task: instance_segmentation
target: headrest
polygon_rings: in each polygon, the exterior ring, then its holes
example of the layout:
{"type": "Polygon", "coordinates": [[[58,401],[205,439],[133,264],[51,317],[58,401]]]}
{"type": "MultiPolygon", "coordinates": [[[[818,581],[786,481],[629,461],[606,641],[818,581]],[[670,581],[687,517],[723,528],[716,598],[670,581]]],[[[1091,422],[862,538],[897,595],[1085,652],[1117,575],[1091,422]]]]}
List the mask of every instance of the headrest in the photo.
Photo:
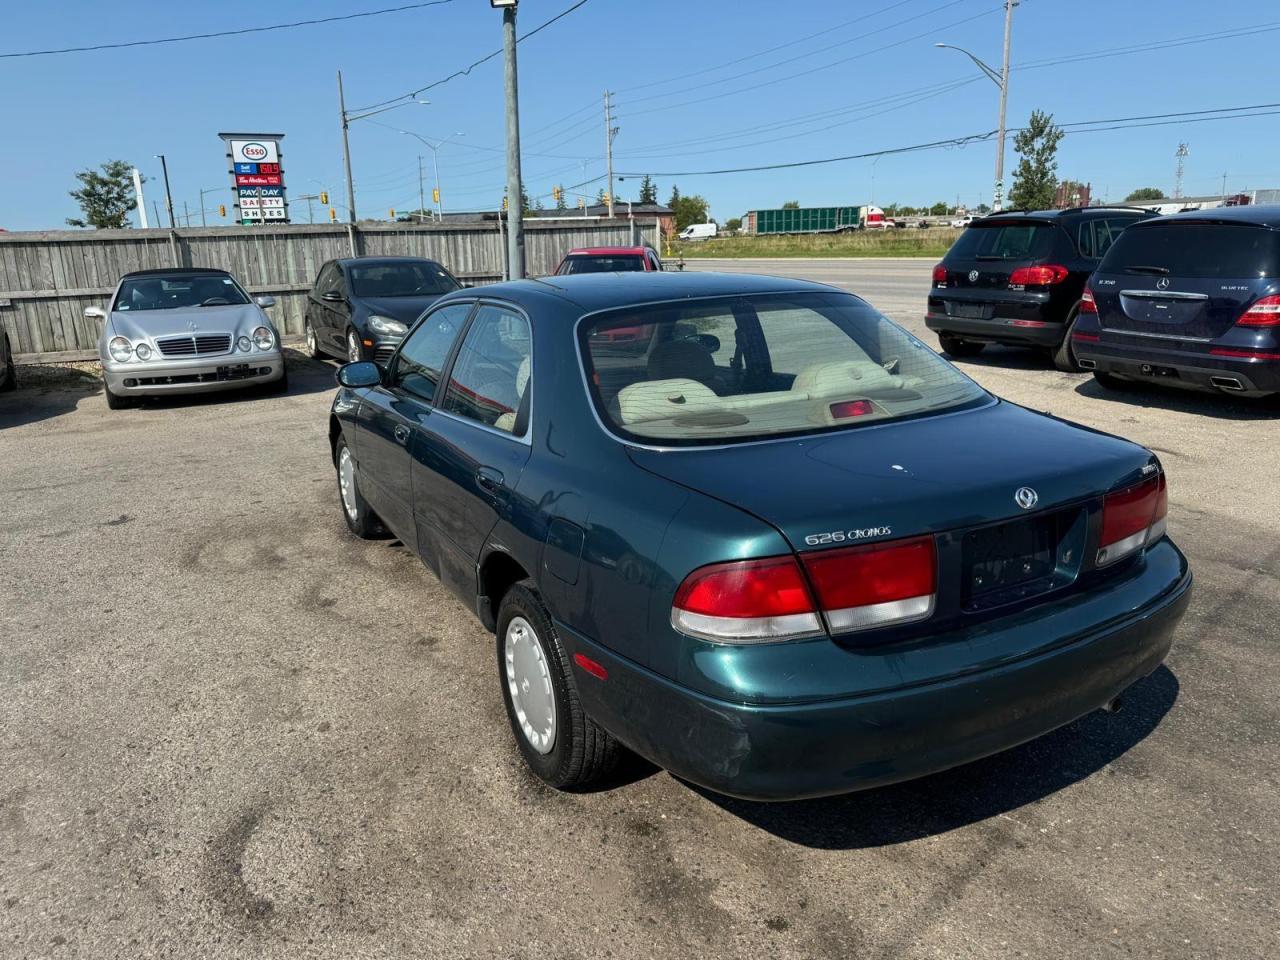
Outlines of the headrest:
{"type": "Polygon", "coordinates": [[[715,378],[715,360],[703,345],[691,340],[682,339],[666,342],[653,349],[648,362],[648,373],[651,380],[688,379],[705,382],[715,378]]]}

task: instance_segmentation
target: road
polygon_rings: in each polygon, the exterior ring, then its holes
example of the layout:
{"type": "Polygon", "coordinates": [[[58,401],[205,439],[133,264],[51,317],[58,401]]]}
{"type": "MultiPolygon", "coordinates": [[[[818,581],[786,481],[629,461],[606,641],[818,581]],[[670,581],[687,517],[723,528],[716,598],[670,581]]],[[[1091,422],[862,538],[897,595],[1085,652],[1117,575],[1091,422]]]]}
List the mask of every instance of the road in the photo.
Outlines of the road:
{"type": "MultiPolygon", "coordinates": [[[[1161,394],[1103,395],[1087,376],[1057,373],[1031,354],[1008,350],[963,365],[978,381],[1012,400],[1152,445],[1171,477],[1170,529],[1196,568],[1197,592],[1166,667],[1132,689],[1120,714],[1095,714],[1029,745],[926,780],[831,800],[769,806],[716,798],[636,761],[599,792],[558,795],[525,773],[503,716],[491,638],[401,545],[354,540],[342,522],[324,431],[334,368],[293,356],[287,397],[175,401],[111,414],[96,385],[56,383],[0,397],[0,638],[0,957],[779,957],[784,958],[1273,957],[1279,942],[1280,630],[1276,410],[1227,399],[1161,394]]],[[[741,263],[732,268],[810,276],[852,288],[918,334],[930,263],[741,263]]]]}

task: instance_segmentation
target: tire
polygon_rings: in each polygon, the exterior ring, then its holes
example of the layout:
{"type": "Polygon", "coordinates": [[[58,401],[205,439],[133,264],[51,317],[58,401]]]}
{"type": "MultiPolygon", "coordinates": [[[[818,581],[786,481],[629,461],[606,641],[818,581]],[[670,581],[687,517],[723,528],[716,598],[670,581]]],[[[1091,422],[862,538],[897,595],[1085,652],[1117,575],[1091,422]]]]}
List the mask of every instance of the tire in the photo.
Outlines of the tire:
{"type": "Polygon", "coordinates": [[[339,437],[335,450],[335,458],[339,495],[344,517],[351,532],[361,539],[376,539],[384,535],[385,531],[383,524],[365,500],[359,490],[354,458],[351,455],[344,437],[339,437]],[[346,478],[346,482],[349,486],[344,485],[344,466],[349,463],[350,471],[346,478]]]}
{"type": "Polygon", "coordinates": [[[583,788],[601,779],[616,766],[621,747],[615,739],[582,711],[568,656],[531,582],[526,580],[511,587],[501,601],[497,619],[496,644],[499,683],[512,731],[520,751],[532,772],[547,785],[563,791],[583,788]],[[528,711],[516,709],[512,690],[523,687],[528,711]],[[553,705],[548,726],[543,701],[553,705]],[[546,696],[537,696],[541,684],[546,696]]]}
{"type": "Polygon", "coordinates": [[[309,358],[315,360],[319,360],[323,358],[324,354],[320,348],[318,339],[309,321],[307,321],[304,326],[304,330],[306,341],[306,353],[309,358]]]}
{"type": "Polygon", "coordinates": [[[1102,371],[1094,371],[1093,376],[1096,382],[1106,390],[1120,392],[1130,392],[1140,389],[1140,385],[1133,381],[1102,371]]]}
{"type": "Polygon", "coordinates": [[[132,398],[117,395],[111,392],[104,379],[104,393],[107,405],[109,409],[114,410],[126,409],[133,406],[134,402],[132,398]]]}
{"type": "Polygon", "coordinates": [[[982,352],[986,344],[981,342],[965,340],[952,334],[944,333],[939,333],[939,341],[942,348],[950,356],[959,358],[976,356],[982,352]]]}
{"type": "Polygon", "coordinates": [[[347,334],[347,362],[358,362],[365,359],[363,346],[355,330],[349,328],[347,334]]]}
{"type": "Polygon", "coordinates": [[[1072,335],[1078,315],[1078,306],[1071,311],[1064,326],[1065,333],[1062,342],[1052,353],[1052,360],[1056,369],[1065,372],[1079,372],[1080,368],[1072,346],[1072,335]]]}

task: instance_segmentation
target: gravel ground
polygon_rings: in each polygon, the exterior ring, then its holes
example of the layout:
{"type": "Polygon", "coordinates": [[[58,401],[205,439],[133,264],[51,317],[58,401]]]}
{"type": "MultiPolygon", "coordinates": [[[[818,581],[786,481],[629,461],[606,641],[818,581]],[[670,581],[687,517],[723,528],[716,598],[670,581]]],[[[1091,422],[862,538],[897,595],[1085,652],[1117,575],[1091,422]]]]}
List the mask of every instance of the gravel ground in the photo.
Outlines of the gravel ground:
{"type": "MultiPolygon", "coordinates": [[[[778,957],[782,958],[1275,957],[1280,940],[1277,894],[1280,523],[1272,506],[1280,463],[1275,409],[1221,398],[1165,394],[1103,395],[1087,376],[1057,373],[1027,352],[996,350],[963,368],[1005,398],[1139,440],[1159,450],[1171,476],[1171,531],[1195,566],[1198,590],[1167,665],[1131,691],[1119,715],[1095,714],[1027,746],[926,780],[831,800],[768,806],[716,798],[636,761],[601,791],[563,796],[525,774],[502,713],[490,637],[402,546],[352,539],[340,516],[325,434],[333,366],[292,357],[289,395],[178,400],[110,413],[93,379],[53,375],[0,398],[0,906],[0,957],[778,957]]],[[[854,288],[919,335],[930,262],[734,262],[731,269],[796,273],[854,288]]]]}

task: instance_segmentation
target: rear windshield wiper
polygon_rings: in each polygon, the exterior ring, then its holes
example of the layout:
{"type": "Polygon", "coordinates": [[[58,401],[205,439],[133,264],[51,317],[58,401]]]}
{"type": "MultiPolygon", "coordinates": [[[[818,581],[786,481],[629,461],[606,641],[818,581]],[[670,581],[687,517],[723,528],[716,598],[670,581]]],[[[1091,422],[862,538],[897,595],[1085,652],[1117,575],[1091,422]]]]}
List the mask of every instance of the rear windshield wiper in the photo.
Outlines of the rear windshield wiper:
{"type": "Polygon", "coordinates": [[[1124,268],[1126,272],[1159,275],[1164,276],[1169,274],[1170,270],[1164,267],[1148,265],[1131,265],[1124,268]]]}
{"type": "Polygon", "coordinates": [[[998,261],[1008,259],[1007,257],[996,255],[977,255],[973,258],[979,261],[998,261]]]}

